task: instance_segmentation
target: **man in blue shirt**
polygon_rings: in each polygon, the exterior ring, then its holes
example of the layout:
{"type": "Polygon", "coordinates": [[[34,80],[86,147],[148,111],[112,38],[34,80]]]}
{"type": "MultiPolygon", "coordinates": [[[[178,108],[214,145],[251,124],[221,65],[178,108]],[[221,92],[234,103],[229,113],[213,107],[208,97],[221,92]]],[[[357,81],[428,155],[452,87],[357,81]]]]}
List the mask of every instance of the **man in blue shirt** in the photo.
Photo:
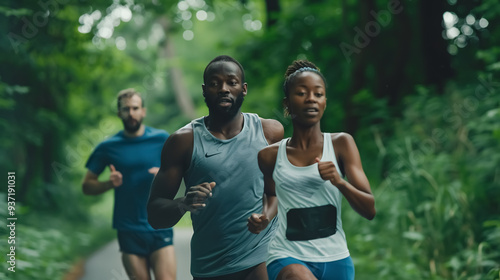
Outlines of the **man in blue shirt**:
{"type": "Polygon", "coordinates": [[[101,143],[96,147],[87,162],[86,166],[88,170],[83,182],[83,192],[88,195],[98,195],[114,188],[115,200],[113,218],[113,227],[117,230],[119,243],[123,264],[127,273],[131,279],[150,279],[150,269],[152,269],[157,280],[172,280],[176,278],[176,263],[173,245],[173,232],[171,228],[156,230],[148,224],[146,207],[151,185],[160,165],[160,154],[164,143],[169,135],[165,131],[145,126],[142,122],[147,113],[141,95],[133,89],[125,89],[118,94],[118,117],[123,121],[124,129],[101,143]],[[107,166],[110,170],[109,180],[98,180],[99,176],[107,166]]]}

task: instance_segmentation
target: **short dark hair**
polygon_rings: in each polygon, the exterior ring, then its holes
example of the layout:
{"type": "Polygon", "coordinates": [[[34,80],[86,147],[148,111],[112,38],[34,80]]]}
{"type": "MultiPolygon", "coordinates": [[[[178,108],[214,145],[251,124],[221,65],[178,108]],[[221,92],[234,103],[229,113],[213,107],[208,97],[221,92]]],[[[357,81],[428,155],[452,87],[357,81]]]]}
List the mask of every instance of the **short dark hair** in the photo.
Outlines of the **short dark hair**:
{"type": "Polygon", "coordinates": [[[283,86],[283,90],[286,97],[288,97],[288,92],[291,81],[297,74],[308,71],[311,72],[318,74],[322,79],[325,84],[325,88],[326,86],[326,80],[322,73],[321,73],[319,68],[313,63],[307,60],[296,60],[290,65],[289,65],[285,73],[285,80],[283,86]]]}
{"type": "Polygon", "coordinates": [[[120,91],[117,96],[117,107],[119,111],[120,109],[120,103],[121,99],[125,98],[129,98],[135,95],[139,96],[141,99],[141,103],[143,108],[145,105],[144,100],[140,92],[137,91],[133,88],[129,88],[120,91]]]}
{"type": "Polygon", "coordinates": [[[204,71],[203,76],[203,80],[205,84],[206,80],[206,75],[207,71],[211,64],[218,62],[232,62],[234,63],[240,68],[241,72],[241,77],[242,81],[240,82],[244,83],[245,81],[245,73],[242,65],[235,59],[230,56],[226,55],[221,55],[216,57],[211,61],[209,62],[204,71]]]}

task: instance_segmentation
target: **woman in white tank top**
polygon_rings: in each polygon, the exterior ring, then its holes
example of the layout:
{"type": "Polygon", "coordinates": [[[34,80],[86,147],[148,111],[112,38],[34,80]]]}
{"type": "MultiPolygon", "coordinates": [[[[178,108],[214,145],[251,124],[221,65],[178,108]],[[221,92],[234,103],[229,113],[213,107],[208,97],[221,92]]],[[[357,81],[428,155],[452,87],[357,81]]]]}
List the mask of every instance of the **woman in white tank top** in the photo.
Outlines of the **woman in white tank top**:
{"type": "Polygon", "coordinates": [[[285,114],[290,114],[293,125],[293,136],[261,150],[258,155],[259,166],[264,176],[265,187],[264,194],[264,206],[262,214],[253,214],[248,221],[248,227],[251,232],[258,233],[267,227],[271,220],[277,216],[278,225],[274,239],[270,242],[267,266],[270,280],[279,279],[303,279],[354,280],[354,268],[349,253],[341,219],[341,206],[342,196],[346,198],[353,209],[368,220],[374,219],[375,214],[374,199],[369,183],[363,170],[359,153],[353,138],[348,133],[321,133],[320,122],[326,106],[326,84],[323,76],[315,65],[309,61],[299,60],[289,66],[285,75],[284,97],[285,114]]]}

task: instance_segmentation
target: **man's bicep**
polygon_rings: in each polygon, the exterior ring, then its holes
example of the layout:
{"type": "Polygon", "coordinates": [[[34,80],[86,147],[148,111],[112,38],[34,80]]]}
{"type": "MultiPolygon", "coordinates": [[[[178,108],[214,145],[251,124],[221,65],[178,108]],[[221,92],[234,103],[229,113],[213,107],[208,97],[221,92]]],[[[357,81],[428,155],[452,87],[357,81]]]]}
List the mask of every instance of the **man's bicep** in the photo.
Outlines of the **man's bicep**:
{"type": "Polygon", "coordinates": [[[183,172],[182,168],[177,166],[171,166],[167,167],[161,168],[160,169],[155,178],[153,182],[151,193],[151,198],[157,198],[155,197],[170,199],[174,199],[174,198],[178,191],[182,180],[182,176],[183,172]]]}
{"type": "Polygon", "coordinates": [[[190,155],[188,151],[193,148],[189,146],[190,142],[186,134],[173,134],[166,142],[162,150],[161,161],[161,166],[153,182],[151,194],[152,198],[157,197],[173,199],[178,191],[185,171],[187,167],[186,163],[190,155]]]}

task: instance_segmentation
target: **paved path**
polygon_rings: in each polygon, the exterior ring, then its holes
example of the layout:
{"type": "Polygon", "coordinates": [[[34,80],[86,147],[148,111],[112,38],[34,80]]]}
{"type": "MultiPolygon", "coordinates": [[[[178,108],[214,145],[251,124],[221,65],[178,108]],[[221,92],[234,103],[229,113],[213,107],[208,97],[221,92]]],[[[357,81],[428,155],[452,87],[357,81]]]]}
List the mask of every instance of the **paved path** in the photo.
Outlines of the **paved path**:
{"type": "MultiPolygon", "coordinates": [[[[84,267],[84,273],[80,280],[128,280],[128,278],[122,264],[117,240],[114,240],[97,251],[88,258],[84,267]]],[[[190,241],[192,234],[192,228],[174,228],[174,245],[177,261],[177,280],[191,280],[192,278],[189,271],[190,261],[190,241]]]]}

